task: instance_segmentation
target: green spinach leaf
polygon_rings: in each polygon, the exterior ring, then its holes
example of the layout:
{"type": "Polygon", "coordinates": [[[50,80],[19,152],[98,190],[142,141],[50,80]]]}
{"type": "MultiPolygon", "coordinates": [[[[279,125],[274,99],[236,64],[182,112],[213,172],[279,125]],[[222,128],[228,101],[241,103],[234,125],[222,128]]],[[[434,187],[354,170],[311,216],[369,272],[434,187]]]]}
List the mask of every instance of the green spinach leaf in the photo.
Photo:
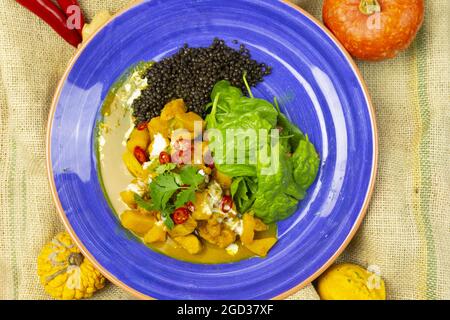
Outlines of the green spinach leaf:
{"type": "Polygon", "coordinates": [[[316,150],[313,144],[307,138],[303,140],[300,140],[299,144],[292,157],[291,160],[294,170],[294,177],[296,182],[302,189],[307,190],[316,178],[318,171],[320,163],[320,159],[316,150]]]}

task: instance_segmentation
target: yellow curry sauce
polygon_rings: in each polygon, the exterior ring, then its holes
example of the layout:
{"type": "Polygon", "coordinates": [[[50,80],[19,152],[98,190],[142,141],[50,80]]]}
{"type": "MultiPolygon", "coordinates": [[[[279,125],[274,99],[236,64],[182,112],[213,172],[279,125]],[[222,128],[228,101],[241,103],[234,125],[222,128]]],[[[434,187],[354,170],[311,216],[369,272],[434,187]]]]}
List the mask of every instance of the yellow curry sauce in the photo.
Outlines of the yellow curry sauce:
{"type": "MultiPolygon", "coordinates": [[[[107,98],[103,107],[104,115],[103,121],[99,126],[98,148],[100,171],[105,193],[109,200],[112,207],[123,224],[124,212],[129,215],[138,209],[132,208],[124,202],[123,197],[124,192],[130,193],[130,186],[136,185],[136,179],[124,163],[124,153],[130,155],[127,151],[127,140],[133,133],[134,126],[130,112],[130,107],[134,99],[139,95],[139,91],[147,85],[138,76],[137,70],[124,81],[118,83],[111,91],[107,98]]],[[[222,263],[233,262],[255,256],[255,253],[246,248],[238,239],[233,243],[238,250],[231,254],[226,250],[208,242],[197,234],[201,242],[201,251],[191,254],[169,235],[164,233],[164,241],[149,242],[144,240],[145,235],[138,232],[132,233],[151,248],[159,252],[181,260],[197,263],[222,263]]],[[[270,225],[267,230],[255,232],[254,239],[272,239],[276,237],[276,225],[270,225]]],[[[199,224],[205,224],[201,220],[197,220],[199,224]]],[[[202,203],[195,203],[196,207],[202,203]]],[[[254,219],[248,216],[249,219],[254,219]]]]}

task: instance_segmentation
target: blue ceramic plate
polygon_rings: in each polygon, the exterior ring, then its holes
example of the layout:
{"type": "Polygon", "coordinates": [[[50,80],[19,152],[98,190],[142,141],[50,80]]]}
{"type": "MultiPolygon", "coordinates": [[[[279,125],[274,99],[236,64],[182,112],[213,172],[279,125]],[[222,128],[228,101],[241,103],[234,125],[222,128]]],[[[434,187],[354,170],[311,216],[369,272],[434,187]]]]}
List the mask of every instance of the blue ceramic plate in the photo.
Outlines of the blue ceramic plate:
{"type": "Polygon", "coordinates": [[[49,175],[56,203],[66,226],[82,250],[110,280],[138,296],[165,299],[261,299],[286,297],[313,280],[332,262],[348,243],[358,228],[368,204],[375,177],[377,150],[375,119],[364,84],[353,62],[332,36],[316,21],[298,8],[276,0],[156,0],[143,2],[118,15],[79,51],[69,67],[56,94],[50,118],[48,141],[49,175]],[[106,200],[98,178],[98,165],[94,150],[95,124],[100,117],[99,110],[110,87],[127,68],[141,60],[158,60],[174,53],[186,42],[191,46],[208,46],[216,35],[230,43],[234,38],[247,45],[255,59],[273,66],[273,73],[253,91],[256,96],[270,100],[277,95],[284,113],[306,133],[319,151],[322,161],[318,178],[293,216],[279,224],[279,240],[266,259],[254,258],[231,264],[204,265],[184,262],[156,253],[137,241],[129,239],[106,200]]]}

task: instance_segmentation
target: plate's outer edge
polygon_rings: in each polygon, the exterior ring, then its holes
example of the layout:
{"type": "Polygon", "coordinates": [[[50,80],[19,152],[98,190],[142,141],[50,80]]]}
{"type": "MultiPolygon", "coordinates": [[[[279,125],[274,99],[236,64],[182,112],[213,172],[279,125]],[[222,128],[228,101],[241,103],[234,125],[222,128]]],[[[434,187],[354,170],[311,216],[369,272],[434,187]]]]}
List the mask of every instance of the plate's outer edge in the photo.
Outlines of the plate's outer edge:
{"type": "MultiPolygon", "coordinates": [[[[312,282],[331,265],[344,250],[350,242],[360,226],[367,211],[374,189],[377,171],[378,161],[378,131],[376,123],[375,112],[369,93],[367,86],[356,64],[353,59],[343,46],[332,33],[313,16],[298,6],[286,0],[279,1],[293,8],[306,17],[325,33],[344,55],[352,68],[364,93],[369,110],[373,135],[373,163],[369,186],[362,208],[350,232],[340,247],[330,259],[320,268],[313,274],[301,283],[286,291],[272,298],[276,300],[284,299],[297,292],[312,282]]],[[[95,37],[100,32],[112,21],[132,8],[142,3],[142,0],[136,0],[129,4],[124,8],[112,16],[110,20],[102,26],[86,41],[81,44],[70,61],[62,77],[59,82],[51,103],[48,120],[46,142],[47,173],[53,199],[60,217],[66,229],[85,257],[111,282],[138,298],[143,299],[155,299],[128,286],[119,280],[101,265],[97,261],[86,248],[75,233],[66,216],[59,199],[55,184],[51,159],[51,135],[54,115],[62,88],[73,66],[85,48],[95,37]]]]}

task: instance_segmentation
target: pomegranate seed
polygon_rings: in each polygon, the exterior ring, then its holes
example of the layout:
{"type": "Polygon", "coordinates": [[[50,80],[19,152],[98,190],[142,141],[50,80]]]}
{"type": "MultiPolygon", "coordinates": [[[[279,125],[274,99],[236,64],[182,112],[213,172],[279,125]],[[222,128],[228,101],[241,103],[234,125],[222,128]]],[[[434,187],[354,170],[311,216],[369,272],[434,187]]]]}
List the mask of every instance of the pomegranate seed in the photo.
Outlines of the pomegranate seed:
{"type": "Polygon", "coordinates": [[[136,146],[134,150],[134,155],[136,159],[137,159],[140,164],[142,164],[148,161],[148,158],[146,153],[145,150],[138,146],[136,146]]]}
{"type": "Polygon", "coordinates": [[[182,208],[177,208],[174,212],[172,216],[173,220],[175,224],[182,224],[186,222],[189,218],[189,211],[187,208],[181,207],[182,208]]]}
{"type": "Polygon", "coordinates": [[[171,158],[170,154],[164,151],[162,151],[159,156],[159,160],[160,164],[166,164],[171,162],[171,158]]]}
{"type": "Polygon", "coordinates": [[[227,212],[228,212],[232,209],[233,205],[233,201],[231,196],[227,195],[223,196],[221,204],[222,211],[226,213],[227,212]]]}

